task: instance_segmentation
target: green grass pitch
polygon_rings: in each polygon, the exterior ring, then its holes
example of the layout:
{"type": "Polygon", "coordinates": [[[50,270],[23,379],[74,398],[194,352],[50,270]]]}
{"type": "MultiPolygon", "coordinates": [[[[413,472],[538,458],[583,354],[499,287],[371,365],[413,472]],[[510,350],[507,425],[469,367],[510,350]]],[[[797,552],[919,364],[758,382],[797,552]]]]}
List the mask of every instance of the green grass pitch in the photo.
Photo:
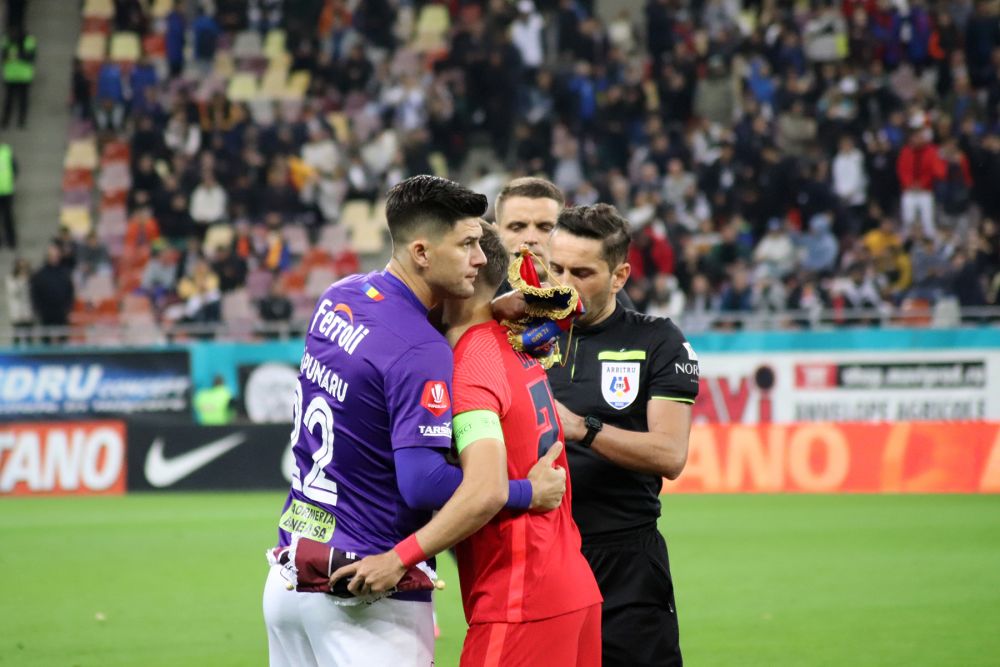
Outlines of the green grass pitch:
{"type": "MultiPolygon", "coordinates": [[[[1000,664],[1000,496],[785,496],[679,496],[667,498],[662,526],[670,546],[686,661],[693,666],[954,665],[968,667],[1000,664]]],[[[148,494],[114,498],[0,499],[0,666],[35,667],[197,666],[216,667],[266,664],[266,642],[261,614],[261,595],[266,569],[263,552],[271,543],[283,493],[246,494],[148,494]]],[[[437,665],[457,665],[464,629],[454,565],[447,558],[440,571],[450,585],[436,600],[443,636],[437,644],[437,665]]]]}

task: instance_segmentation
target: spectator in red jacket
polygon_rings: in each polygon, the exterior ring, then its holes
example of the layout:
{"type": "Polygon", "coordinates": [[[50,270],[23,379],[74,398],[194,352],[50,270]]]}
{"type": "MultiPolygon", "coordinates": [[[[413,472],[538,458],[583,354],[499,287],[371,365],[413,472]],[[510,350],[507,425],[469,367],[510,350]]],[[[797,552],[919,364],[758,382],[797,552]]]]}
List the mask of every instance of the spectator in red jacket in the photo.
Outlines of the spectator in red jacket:
{"type": "Polygon", "coordinates": [[[652,224],[648,224],[633,235],[633,241],[629,248],[628,259],[631,269],[629,295],[637,305],[641,305],[643,309],[650,299],[656,278],[661,275],[669,275],[673,273],[675,260],[674,251],[670,243],[652,224]]]}
{"type": "Polygon", "coordinates": [[[924,236],[933,238],[935,229],[934,216],[935,211],[934,186],[943,176],[944,165],[939,155],[937,146],[930,142],[930,130],[921,127],[911,131],[908,143],[901,151],[897,161],[897,174],[902,191],[901,209],[904,228],[908,231],[915,222],[921,224],[924,236]]]}

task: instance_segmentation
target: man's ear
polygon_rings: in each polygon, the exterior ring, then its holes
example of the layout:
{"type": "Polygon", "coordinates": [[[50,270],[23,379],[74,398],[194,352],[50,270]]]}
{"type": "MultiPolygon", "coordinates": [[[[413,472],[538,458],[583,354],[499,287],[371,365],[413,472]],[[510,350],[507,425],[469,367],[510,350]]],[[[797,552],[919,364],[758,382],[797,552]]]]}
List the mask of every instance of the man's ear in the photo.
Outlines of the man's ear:
{"type": "Polygon", "coordinates": [[[631,273],[631,265],[627,262],[623,262],[616,267],[612,272],[611,282],[612,292],[616,293],[624,287],[631,273]]]}
{"type": "Polygon", "coordinates": [[[423,269],[427,269],[430,265],[430,261],[429,257],[430,247],[426,239],[419,238],[410,242],[407,246],[407,250],[411,260],[415,265],[423,269]]]}

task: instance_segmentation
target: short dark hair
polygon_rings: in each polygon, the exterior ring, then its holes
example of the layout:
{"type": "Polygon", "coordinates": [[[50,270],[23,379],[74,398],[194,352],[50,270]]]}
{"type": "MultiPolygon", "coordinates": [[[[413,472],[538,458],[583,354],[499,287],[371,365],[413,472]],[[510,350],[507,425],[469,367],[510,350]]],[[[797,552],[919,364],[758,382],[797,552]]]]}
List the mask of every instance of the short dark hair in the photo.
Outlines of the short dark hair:
{"type": "Polygon", "coordinates": [[[602,257],[612,270],[626,260],[630,242],[629,224],[612,205],[600,203],[595,205],[564,208],[557,219],[556,230],[563,230],[575,236],[599,240],[602,242],[602,257]]]}
{"type": "Polygon", "coordinates": [[[562,193],[556,185],[545,179],[536,177],[523,177],[512,180],[503,187],[496,199],[494,212],[498,222],[501,209],[504,201],[512,197],[524,197],[532,199],[546,198],[556,201],[561,209],[565,204],[565,199],[562,193]]]}
{"type": "Polygon", "coordinates": [[[507,276],[510,258],[510,254],[505,247],[495,226],[482,220],[483,235],[480,240],[480,245],[486,258],[487,262],[479,271],[480,278],[492,293],[501,285],[507,276]]]}
{"type": "Polygon", "coordinates": [[[415,232],[422,227],[429,226],[432,233],[443,234],[451,230],[458,221],[466,218],[481,217],[486,211],[488,204],[486,197],[450,180],[428,175],[418,175],[400,182],[388,191],[385,212],[390,234],[395,243],[410,240],[415,232]]]}

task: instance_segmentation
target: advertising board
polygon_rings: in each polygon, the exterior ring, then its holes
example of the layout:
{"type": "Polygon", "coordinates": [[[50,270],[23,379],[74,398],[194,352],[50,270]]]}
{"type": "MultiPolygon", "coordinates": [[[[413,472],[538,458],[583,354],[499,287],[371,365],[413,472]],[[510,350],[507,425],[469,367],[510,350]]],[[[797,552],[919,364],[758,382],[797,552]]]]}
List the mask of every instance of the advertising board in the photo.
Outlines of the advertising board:
{"type": "Polygon", "coordinates": [[[69,353],[0,353],[0,420],[20,420],[54,417],[60,418],[105,415],[115,416],[140,413],[187,414],[190,410],[191,385],[189,356],[186,350],[108,352],[80,350],[69,353]]]}
{"type": "Polygon", "coordinates": [[[13,423],[0,426],[0,495],[64,495],[121,494],[126,490],[127,450],[125,425],[119,421],[92,421],[82,422],[65,421],[46,423],[13,423]]]}

